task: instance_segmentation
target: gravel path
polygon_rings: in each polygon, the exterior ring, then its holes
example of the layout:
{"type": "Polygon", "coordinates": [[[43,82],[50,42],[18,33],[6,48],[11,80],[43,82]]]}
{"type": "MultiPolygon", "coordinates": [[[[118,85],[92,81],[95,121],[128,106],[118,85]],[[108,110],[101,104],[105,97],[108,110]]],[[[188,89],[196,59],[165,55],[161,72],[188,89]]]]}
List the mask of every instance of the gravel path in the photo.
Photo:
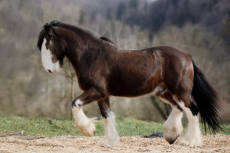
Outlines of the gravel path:
{"type": "Polygon", "coordinates": [[[176,153],[180,152],[187,153],[185,152],[192,153],[208,153],[215,152],[226,153],[230,153],[230,135],[222,135],[218,134],[216,135],[209,135],[203,136],[203,142],[204,146],[202,147],[190,148],[177,145],[170,145],[162,138],[148,139],[150,138],[142,138],[139,136],[127,136],[121,137],[119,145],[116,147],[105,147],[97,146],[96,143],[101,137],[60,137],[46,138],[42,137],[10,136],[0,137],[0,153],[17,153],[15,152],[32,153],[54,152],[56,153],[61,152],[59,153],[93,152],[121,152],[125,153],[130,152],[154,152],[158,153],[167,152],[171,152],[176,153]]]}

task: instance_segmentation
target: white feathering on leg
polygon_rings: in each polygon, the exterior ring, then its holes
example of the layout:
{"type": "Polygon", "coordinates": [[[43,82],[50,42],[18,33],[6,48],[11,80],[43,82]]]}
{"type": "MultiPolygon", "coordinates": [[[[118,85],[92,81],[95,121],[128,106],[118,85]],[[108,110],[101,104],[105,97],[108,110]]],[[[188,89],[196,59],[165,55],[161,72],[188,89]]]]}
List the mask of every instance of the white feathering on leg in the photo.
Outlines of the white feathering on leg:
{"type": "Polygon", "coordinates": [[[117,132],[116,127],[115,117],[113,113],[113,112],[109,111],[111,112],[108,112],[108,116],[105,120],[104,118],[105,132],[105,134],[103,138],[98,141],[97,145],[105,146],[108,147],[117,146],[119,142],[119,136],[117,132]]]}
{"type": "Polygon", "coordinates": [[[181,121],[182,115],[183,117],[183,112],[180,110],[174,107],[173,108],[173,109],[170,115],[166,121],[163,126],[163,136],[170,144],[174,142],[183,131],[183,127],[181,121]]]}
{"type": "Polygon", "coordinates": [[[199,126],[199,118],[196,114],[194,117],[190,109],[184,106],[184,103],[181,102],[177,104],[179,104],[179,105],[185,112],[189,121],[188,131],[186,135],[178,140],[177,143],[177,144],[185,146],[195,147],[198,146],[202,146],[202,141],[201,132],[199,126]]]}
{"type": "MultiPolygon", "coordinates": [[[[77,104],[76,106],[72,108],[73,114],[74,114],[75,122],[76,127],[80,130],[83,135],[88,136],[93,136],[95,133],[95,127],[94,122],[96,121],[96,117],[94,118],[88,118],[84,113],[82,109],[82,105],[80,108],[77,104]]],[[[75,104],[79,103],[79,100],[77,100],[75,104]]]]}

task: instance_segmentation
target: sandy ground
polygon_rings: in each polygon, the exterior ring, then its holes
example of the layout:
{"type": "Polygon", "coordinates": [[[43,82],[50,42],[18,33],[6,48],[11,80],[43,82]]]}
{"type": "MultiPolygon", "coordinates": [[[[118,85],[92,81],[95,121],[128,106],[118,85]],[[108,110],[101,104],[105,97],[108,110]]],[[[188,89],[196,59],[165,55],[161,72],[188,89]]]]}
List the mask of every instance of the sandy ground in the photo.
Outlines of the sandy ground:
{"type": "Polygon", "coordinates": [[[213,152],[226,153],[230,153],[230,135],[222,135],[216,134],[218,135],[209,135],[203,136],[203,143],[204,143],[203,147],[190,148],[177,145],[170,145],[162,138],[148,139],[150,138],[142,138],[139,136],[127,136],[121,137],[119,145],[116,147],[105,147],[97,146],[96,143],[101,137],[60,137],[46,138],[42,137],[10,136],[4,136],[0,137],[0,153],[9,153],[21,152],[26,153],[59,152],[63,153],[90,152],[125,152],[123,153],[132,152],[157,152],[155,153],[170,152],[176,153],[180,152],[185,153],[187,152],[192,153],[209,153],[213,152]]]}

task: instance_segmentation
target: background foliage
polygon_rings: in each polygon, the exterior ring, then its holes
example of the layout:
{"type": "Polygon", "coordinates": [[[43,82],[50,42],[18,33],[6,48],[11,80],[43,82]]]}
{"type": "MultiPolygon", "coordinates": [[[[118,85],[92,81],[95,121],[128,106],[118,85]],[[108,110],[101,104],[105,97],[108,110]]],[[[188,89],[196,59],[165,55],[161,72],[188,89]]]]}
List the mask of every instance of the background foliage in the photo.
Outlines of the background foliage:
{"type": "MultiPolygon", "coordinates": [[[[36,47],[37,37],[44,24],[55,19],[67,23],[81,26],[89,29],[99,36],[105,36],[111,39],[122,48],[132,49],[145,48],[153,46],[166,45],[174,47],[191,55],[197,64],[203,71],[226,103],[226,110],[229,110],[230,96],[230,54],[229,49],[230,43],[229,30],[230,8],[228,0],[149,0],[126,0],[128,1],[116,0],[111,1],[105,0],[67,0],[63,1],[59,0],[38,0],[34,1],[28,0],[0,0],[0,87],[0,114],[9,115],[9,114],[25,116],[42,117],[48,117],[60,119],[65,119],[70,118],[71,88],[71,78],[66,76],[72,76],[72,71],[66,59],[64,65],[64,69],[59,74],[51,75],[47,74],[43,69],[40,57],[40,53],[36,47]]],[[[171,109],[158,99],[151,96],[145,96],[136,98],[124,98],[112,97],[111,102],[112,110],[119,116],[162,122],[166,119],[171,109]]],[[[100,117],[99,110],[95,102],[84,108],[87,115],[100,117]]],[[[75,77],[74,82],[74,98],[81,94],[75,77]]],[[[230,115],[227,111],[222,115],[225,122],[230,122],[230,115]]]]}

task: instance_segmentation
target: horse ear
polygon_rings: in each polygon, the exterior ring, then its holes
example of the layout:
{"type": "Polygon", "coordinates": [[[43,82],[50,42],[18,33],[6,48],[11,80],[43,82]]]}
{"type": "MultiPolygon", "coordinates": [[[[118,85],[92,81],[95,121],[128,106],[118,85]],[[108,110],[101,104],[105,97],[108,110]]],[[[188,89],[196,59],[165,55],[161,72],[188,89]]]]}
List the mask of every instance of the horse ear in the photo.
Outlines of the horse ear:
{"type": "Polygon", "coordinates": [[[44,26],[44,30],[47,31],[45,32],[52,36],[54,35],[52,28],[47,22],[44,26]]]}

